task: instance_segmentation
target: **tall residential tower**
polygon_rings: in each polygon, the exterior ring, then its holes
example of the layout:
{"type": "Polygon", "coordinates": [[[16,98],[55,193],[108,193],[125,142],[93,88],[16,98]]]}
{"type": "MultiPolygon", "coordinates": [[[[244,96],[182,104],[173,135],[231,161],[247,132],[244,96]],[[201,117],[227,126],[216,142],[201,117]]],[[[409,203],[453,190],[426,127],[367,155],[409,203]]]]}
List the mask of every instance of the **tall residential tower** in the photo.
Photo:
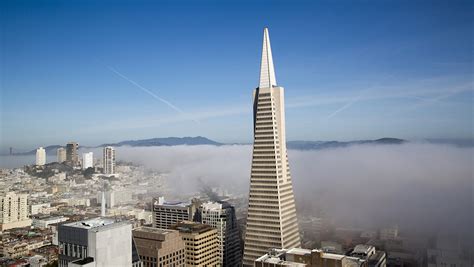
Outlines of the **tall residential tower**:
{"type": "Polygon", "coordinates": [[[104,174],[114,174],[115,172],[115,150],[113,147],[109,146],[103,148],[103,168],[104,174]]]}
{"type": "Polygon", "coordinates": [[[296,213],[295,204],[287,154],[285,130],[284,88],[277,86],[273,62],[268,29],[264,28],[264,32],[259,85],[253,92],[254,141],[250,183],[249,203],[245,239],[243,265],[253,265],[254,260],[267,253],[270,248],[285,248],[300,247],[300,239],[296,213]]]}
{"type": "Polygon", "coordinates": [[[44,148],[43,147],[39,147],[36,151],[36,165],[41,166],[45,165],[46,161],[46,152],[44,148]]]}

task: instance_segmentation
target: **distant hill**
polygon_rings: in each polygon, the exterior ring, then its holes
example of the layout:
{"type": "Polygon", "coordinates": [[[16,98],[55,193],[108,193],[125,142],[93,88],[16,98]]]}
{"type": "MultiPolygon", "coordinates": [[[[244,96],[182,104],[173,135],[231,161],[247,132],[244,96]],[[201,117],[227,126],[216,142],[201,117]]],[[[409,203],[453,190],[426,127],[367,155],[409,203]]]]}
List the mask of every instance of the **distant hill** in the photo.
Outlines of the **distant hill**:
{"type": "Polygon", "coordinates": [[[363,140],[342,142],[338,141],[287,141],[287,149],[306,150],[312,150],[333,148],[346,147],[353,145],[369,144],[380,145],[387,145],[392,144],[390,145],[402,144],[408,141],[400,139],[394,138],[383,138],[375,140],[363,140]]]}
{"type": "MultiPolygon", "coordinates": [[[[166,146],[189,145],[214,145],[216,146],[225,145],[225,143],[220,143],[202,136],[198,136],[196,137],[176,137],[156,138],[136,140],[127,140],[116,143],[103,144],[96,147],[86,147],[89,148],[95,148],[109,146],[119,147],[123,146],[140,147],[166,146]]],[[[288,141],[287,144],[288,149],[305,150],[313,150],[333,148],[344,147],[360,144],[378,144],[382,145],[393,144],[401,144],[408,141],[395,138],[382,138],[375,140],[363,140],[342,142],[338,141],[288,141]]],[[[63,146],[57,145],[52,145],[45,147],[45,149],[47,154],[55,154],[57,149],[63,146]]],[[[14,155],[33,155],[36,153],[36,149],[22,153],[17,153],[14,155]]]]}
{"type": "Polygon", "coordinates": [[[183,138],[178,137],[156,138],[147,139],[139,140],[130,140],[122,141],[118,143],[106,144],[101,145],[100,147],[109,146],[130,146],[134,147],[153,146],[165,146],[188,145],[223,145],[220,143],[201,136],[196,137],[181,137],[183,138]]]}

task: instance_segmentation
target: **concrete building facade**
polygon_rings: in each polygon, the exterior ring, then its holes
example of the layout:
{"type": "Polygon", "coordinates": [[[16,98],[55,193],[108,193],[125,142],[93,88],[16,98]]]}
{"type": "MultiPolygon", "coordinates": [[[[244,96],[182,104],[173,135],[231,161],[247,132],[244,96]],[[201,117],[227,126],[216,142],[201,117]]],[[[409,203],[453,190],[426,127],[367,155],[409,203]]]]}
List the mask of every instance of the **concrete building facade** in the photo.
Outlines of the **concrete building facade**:
{"type": "Polygon", "coordinates": [[[221,266],[219,256],[217,236],[217,230],[208,225],[194,222],[181,222],[171,227],[171,228],[179,231],[182,238],[185,243],[186,261],[186,266],[221,266]]]}
{"type": "Polygon", "coordinates": [[[66,149],[62,147],[61,147],[57,149],[57,162],[62,163],[66,161],[67,160],[66,153],[66,149]]]}
{"type": "Polygon", "coordinates": [[[70,164],[74,166],[75,166],[79,163],[78,148],[78,143],[74,142],[68,142],[66,146],[66,161],[70,164]]]}
{"type": "Polygon", "coordinates": [[[36,165],[41,166],[45,165],[46,163],[46,152],[44,148],[43,147],[39,147],[36,151],[36,165]]]}
{"type": "Polygon", "coordinates": [[[93,168],[94,167],[93,156],[93,152],[82,153],[82,169],[84,170],[89,168],[93,168]]]}
{"type": "Polygon", "coordinates": [[[255,259],[268,252],[269,248],[285,248],[300,247],[299,227],[297,222],[296,211],[286,145],[284,95],[284,89],[276,84],[270,41],[267,27],[264,31],[259,88],[255,89],[253,95],[254,102],[253,106],[254,124],[254,140],[251,171],[248,211],[244,247],[244,265],[253,265],[255,259]]]}
{"type": "Polygon", "coordinates": [[[60,267],[66,267],[69,263],[86,258],[92,258],[93,263],[89,262],[86,264],[97,267],[114,266],[132,266],[132,226],[127,222],[115,222],[115,220],[107,218],[95,218],[87,220],[63,224],[58,227],[59,257],[58,263],[60,267]]]}
{"type": "Polygon", "coordinates": [[[175,201],[165,201],[164,197],[153,198],[153,220],[152,224],[154,228],[170,229],[170,225],[171,226],[183,221],[193,221],[196,213],[200,204],[198,201],[183,202],[175,201]]]}
{"type": "Polygon", "coordinates": [[[149,227],[141,227],[133,230],[133,237],[138,254],[142,263],[143,267],[171,266],[180,267],[184,267],[186,255],[185,252],[185,244],[179,232],[175,230],[165,229],[160,229],[149,227]]]}
{"type": "Polygon", "coordinates": [[[201,222],[210,226],[217,230],[218,245],[219,251],[219,258],[220,256],[222,266],[240,266],[242,261],[241,252],[240,232],[237,223],[234,207],[225,202],[220,203],[214,202],[209,202],[201,204],[201,222]]]}
{"type": "Polygon", "coordinates": [[[104,174],[114,174],[115,172],[115,166],[116,155],[114,147],[108,146],[103,148],[103,168],[104,174]]]}
{"type": "Polygon", "coordinates": [[[28,207],[28,194],[18,194],[14,192],[8,192],[0,194],[0,230],[5,230],[10,229],[30,226],[32,222],[28,215],[29,208],[28,207]]]}

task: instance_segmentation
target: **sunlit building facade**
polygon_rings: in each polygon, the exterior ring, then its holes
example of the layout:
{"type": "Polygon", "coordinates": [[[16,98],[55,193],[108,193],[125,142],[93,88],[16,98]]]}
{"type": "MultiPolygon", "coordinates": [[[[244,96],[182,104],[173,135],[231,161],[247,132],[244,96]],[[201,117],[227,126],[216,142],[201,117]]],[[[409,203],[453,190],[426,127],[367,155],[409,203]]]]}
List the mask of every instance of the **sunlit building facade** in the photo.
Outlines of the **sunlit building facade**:
{"type": "Polygon", "coordinates": [[[268,29],[264,28],[264,32],[259,85],[254,91],[254,110],[253,114],[254,120],[254,141],[250,183],[249,202],[244,247],[244,265],[253,265],[255,259],[268,252],[269,248],[285,248],[300,247],[300,239],[292,183],[287,155],[285,125],[284,91],[282,87],[277,86],[273,62],[268,29]]]}

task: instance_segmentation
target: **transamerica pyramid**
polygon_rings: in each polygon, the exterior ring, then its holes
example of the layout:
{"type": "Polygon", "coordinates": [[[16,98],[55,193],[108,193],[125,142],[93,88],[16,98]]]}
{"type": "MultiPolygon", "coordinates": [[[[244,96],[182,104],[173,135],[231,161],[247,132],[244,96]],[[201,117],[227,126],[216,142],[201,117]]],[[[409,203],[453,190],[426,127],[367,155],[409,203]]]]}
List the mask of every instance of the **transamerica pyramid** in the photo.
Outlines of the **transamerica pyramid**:
{"type": "Polygon", "coordinates": [[[301,247],[300,239],[295,206],[294,195],[287,154],[285,128],[284,89],[276,85],[276,80],[268,31],[267,27],[264,30],[259,87],[254,90],[253,95],[254,140],[250,182],[249,203],[244,248],[244,257],[243,262],[244,266],[253,265],[254,260],[264,255],[272,248],[284,248],[301,247]]]}

